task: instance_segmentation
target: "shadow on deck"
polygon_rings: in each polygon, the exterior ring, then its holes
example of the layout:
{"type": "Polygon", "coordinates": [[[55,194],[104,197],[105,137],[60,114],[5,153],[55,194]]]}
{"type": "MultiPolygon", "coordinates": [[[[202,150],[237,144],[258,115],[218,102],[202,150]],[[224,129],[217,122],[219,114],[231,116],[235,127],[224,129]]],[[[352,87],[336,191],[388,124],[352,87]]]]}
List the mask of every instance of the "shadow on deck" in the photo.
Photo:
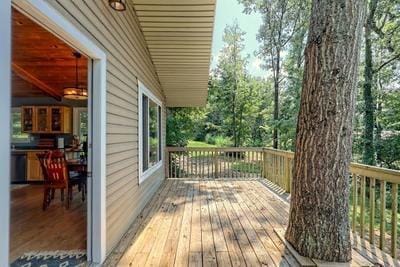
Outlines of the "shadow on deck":
{"type": "MultiPolygon", "coordinates": [[[[282,238],[282,230],[286,228],[289,211],[288,195],[273,184],[264,179],[237,179],[233,180],[223,179],[211,180],[167,179],[152,200],[145,208],[116,248],[106,261],[106,266],[259,266],[300,266],[311,263],[311,267],[315,262],[299,257],[285,242],[282,238]]],[[[390,256],[355,236],[352,266],[400,266],[390,256]]],[[[316,262],[315,266],[324,263],[316,262]]]]}

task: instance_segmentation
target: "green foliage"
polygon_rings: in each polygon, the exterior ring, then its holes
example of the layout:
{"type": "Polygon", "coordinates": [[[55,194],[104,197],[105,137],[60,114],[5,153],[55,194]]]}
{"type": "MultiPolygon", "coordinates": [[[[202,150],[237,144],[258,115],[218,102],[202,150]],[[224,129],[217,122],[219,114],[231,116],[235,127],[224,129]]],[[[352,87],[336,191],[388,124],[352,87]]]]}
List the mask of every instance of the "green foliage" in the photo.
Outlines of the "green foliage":
{"type": "Polygon", "coordinates": [[[214,145],[217,147],[231,147],[233,144],[231,139],[227,137],[225,137],[221,135],[214,136],[210,134],[207,134],[205,139],[206,143],[213,145],[214,145]]]}
{"type": "Polygon", "coordinates": [[[202,124],[205,115],[203,109],[187,108],[169,108],[167,111],[167,123],[166,146],[186,146],[189,139],[193,139],[196,135],[197,125],[202,124]]]}

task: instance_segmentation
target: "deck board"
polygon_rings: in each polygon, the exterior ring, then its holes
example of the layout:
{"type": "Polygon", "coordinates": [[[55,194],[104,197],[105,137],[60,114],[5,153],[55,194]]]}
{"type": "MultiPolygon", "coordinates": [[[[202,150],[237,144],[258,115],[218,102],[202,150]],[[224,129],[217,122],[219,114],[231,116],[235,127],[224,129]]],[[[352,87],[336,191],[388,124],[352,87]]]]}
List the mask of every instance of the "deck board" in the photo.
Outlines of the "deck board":
{"type": "MultiPolygon", "coordinates": [[[[236,180],[209,180],[167,179],[161,188],[156,200],[152,201],[146,209],[147,216],[141,219],[140,224],[134,224],[136,230],[119,261],[119,266],[269,266],[301,266],[293,252],[289,249],[280,232],[286,227],[289,213],[289,205],[287,201],[287,196],[280,196],[262,180],[236,180]]],[[[388,258],[387,254],[355,237],[354,259],[351,266],[363,266],[369,263],[386,266],[397,266],[398,262],[388,258]]],[[[117,248],[115,253],[121,253],[123,249],[117,248]]],[[[316,266],[323,263],[314,261],[316,266]]]]}

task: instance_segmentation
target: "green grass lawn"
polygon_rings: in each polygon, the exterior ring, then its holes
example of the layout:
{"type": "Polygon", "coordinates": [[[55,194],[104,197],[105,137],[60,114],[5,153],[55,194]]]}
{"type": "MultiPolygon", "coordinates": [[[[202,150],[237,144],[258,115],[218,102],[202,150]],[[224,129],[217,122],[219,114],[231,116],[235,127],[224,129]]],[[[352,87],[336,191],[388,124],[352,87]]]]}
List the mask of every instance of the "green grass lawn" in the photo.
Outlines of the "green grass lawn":
{"type": "Polygon", "coordinates": [[[214,145],[212,145],[205,142],[199,141],[195,141],[191,140],[189,141],[188,142],[187,148],[188,147],[205,147],[203,148],[212,147],[217,147],[214,145]]]}

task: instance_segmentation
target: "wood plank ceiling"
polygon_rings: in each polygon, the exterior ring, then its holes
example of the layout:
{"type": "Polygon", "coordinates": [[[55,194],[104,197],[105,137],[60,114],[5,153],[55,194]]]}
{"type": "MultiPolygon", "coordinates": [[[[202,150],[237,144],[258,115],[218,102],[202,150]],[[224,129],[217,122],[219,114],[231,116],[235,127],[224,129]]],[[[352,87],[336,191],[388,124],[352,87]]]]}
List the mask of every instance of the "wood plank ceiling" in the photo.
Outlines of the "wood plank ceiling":
{"type": "MultiPolygon", "coordinates": [[[[36,97],[51,96],[58,99],[62,97],[64,87],[75,86],[75,59],[73,55],[74,49],[54,35],[15,9],[13,7],[12,14],[12,92],[13,97],[36,97]]],[[[86,87],[87,81],[87,59],[83,56],[79,61],[79,76],[80,86],[86,87]]]]}
{"type": "Polygon", "coordinates": [[[202,106],[206,105],[210,61],[216,2],[215,0],[132,0],[153,61],[162,86],[164,90],[167,100],[167,106],[174,107],[191,107],[202,106]]]}

